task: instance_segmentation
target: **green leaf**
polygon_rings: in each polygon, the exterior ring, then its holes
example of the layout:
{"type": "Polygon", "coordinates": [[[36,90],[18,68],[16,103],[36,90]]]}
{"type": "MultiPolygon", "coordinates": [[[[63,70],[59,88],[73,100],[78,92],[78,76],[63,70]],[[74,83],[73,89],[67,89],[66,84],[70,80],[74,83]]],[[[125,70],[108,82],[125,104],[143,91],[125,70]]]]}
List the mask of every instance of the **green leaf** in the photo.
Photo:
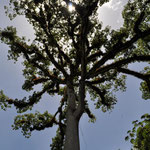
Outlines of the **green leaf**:
{"type": "Polygon", "coordinates": [[[134,139],[131,139],[130,141],[133,145],[134,143],[134,139]]]}
{"type": "Polygon", "coordinates": [[[127,142],[129,140],[129,136],[126,136],[125,139],[127,142]]]}

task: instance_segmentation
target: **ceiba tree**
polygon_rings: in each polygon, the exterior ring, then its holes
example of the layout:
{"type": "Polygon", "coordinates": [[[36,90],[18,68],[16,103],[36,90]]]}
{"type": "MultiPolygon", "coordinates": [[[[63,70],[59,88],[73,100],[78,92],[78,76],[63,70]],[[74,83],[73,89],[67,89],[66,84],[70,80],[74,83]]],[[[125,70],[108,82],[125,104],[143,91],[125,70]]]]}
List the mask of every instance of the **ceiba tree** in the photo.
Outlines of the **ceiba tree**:
{"type": "Polygon", "coordinates": [[[24,15],[30,24],[32,24],[35,32],[35,38],[32,43],[23,38],[19,37],[15,28],[9,27],[0,30],[0,40],[9,46],[8,57],[16,61],[21,57],[23,62],[24,68],[23,73],[25,80],[22,89],[28,91],[33,91],[33,94],[27,98],[19,99],[13,99],[7,96],[1,90],[0,97],[0,104],[2,109],[12,106],[16,107],[18,113],[23,113],[30,109],[41,100],[42,96],[46,93],[50,95],[56,94],[62,96],[59,106],[55,114],[50,114],[47,110],[43,115],[39,112],[27,114],[19,115],[15,117],[13,128],[17,129],[21,128],[23,133],[26,137],[30,136],[31,132],[35,130],[42,130],[57,125],[58,129],[51,145],[52,150],[80,150],[79,137],[79,131],[78,126],[82,115],[86,113],[93,122],[95,118],[89,107],[89,100],[86,99],[86,93],[90,93],[91,99],[95,101],[95,108],[104,111],[111,110],[117,101],[114,92],[120,90],[125,91],[125,85],[126,75],[130,75],[142,80],[141,86],[141,90],[145,99],[150,98],[149,89],[150,91],[150,68],[147,66],[143,67],[143,71],[135,70],[131,70],[127,65],[138,62],[150,62],[150,27],[149,23],[150,17],[150,0],[129,0],[122,13],[124,21],[123,25],[118,31],[113,30],[108,26],[104,28],[98,18],[97,9],[110,0],[76,0],[72,2],[68,0],[10,0],[12,11],[6,7],[7,13],[11,19],[18,15],[24,15]],[[34,89],[35,85],[41,85],[42,89],[41,91],[34,91],[34,89]],[[71,4],[75,9],[71,13],[68,8],[71,4]]]}

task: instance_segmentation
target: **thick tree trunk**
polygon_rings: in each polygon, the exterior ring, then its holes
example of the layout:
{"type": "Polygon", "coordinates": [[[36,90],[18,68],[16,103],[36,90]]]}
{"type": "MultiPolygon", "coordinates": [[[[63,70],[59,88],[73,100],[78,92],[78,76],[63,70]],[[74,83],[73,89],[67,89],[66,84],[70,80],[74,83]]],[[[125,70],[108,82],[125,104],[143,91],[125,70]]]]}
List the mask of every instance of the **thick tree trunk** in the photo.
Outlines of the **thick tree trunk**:
{"type": "Polygon", "coordinates": [[[64,150],[80,150],[79,137],[79,119],[77,119],[77,116],[76,118],[74,111],[75,113],[76,107],[76,98],[75,93],[73,89],[68,87],[67,90],[67,97],[68,105],[66,118],[67,120],[67,124],[66,128],[65,139],[64,150]]]}
{"type": "Polygon", "coordinates": [[[64,150],[80,150],[79,137],[79,131],[78,127],[79,121],[77,120],[76,119],[70,112],[68,112],[67,121],[66,133],[65,137],[65,141],[64,150]]]}

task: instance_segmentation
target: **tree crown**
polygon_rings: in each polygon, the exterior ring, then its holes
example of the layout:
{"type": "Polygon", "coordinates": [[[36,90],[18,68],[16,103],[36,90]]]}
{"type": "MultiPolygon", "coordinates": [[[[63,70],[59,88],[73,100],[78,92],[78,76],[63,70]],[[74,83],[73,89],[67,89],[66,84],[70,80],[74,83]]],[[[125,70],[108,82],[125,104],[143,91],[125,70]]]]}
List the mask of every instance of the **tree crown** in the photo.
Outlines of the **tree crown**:
{"type": "MultiPolygon", "coordinates": [[[[64,136],[64,127],[66,124],[66,111],[69,104],[67,100],[66,88],[69,87],[75,91],[75,110],[82,109],[91,119],[95,119],[88,106],[88,101],[85,100],[85,92],[89,92],[92,100],[94,100],[97,109],[101,108],[104,112],[113,108],[117,101],[114,92],[120,90],[124,91],[126,75],[132,75],[144,81],[141,84],[141,90],[143,93],[143,98],[147,99],[150,98],[149,90],[150,90],[149,74],[150,68],[146,67],[140,72],[129,69],[128,65],[135,62],[149,62],[150,58],[149,51],[149,45],[150,29],[149,24],[150,14],[149,9],[150,4],[149,0],[132,0],[127,3],[122,14],[124,19],[123,27],[116,31],[108,27],[102,28],[102,24],[98,19],[97,9],[109,0],[81,0],[72,2],[68,0],[10,0],[10,4],[12,5],[13,13],[9,13],[9,9],[5,7],[11,20],[18,15],[24,15],[30,24],[32,24],[35,32],[35,38],[31,43],[24,38],[20,38],[17,34],[16,28],[8,27],[0,31],[0,35],[1,41],[7,44],[10,48],[8,58],[17,61],[19,57],[23,57],[23,63],[24,67],[23,74],[25,78],[25,81],[22,88],[27,91],[33,91],[36,85],[42,85],[42,90],[33,92],[33,94],[27,98],[26,97],[21,100],[16,99],[14,100],[4,95],[2,90],[0,96],[2,110],[13,104],[17,109],[21,113],[31,109],[34,105],[40,101],[43,94],[47,93],[51,95],[57,94],[63,97],[60,102],[60,106],[54,115],[52,115],[47,112],[43,114],[38,113],[32,114],[20,115],[16,117],[15,122],[14,129],[22,128],[24,135],[30,135],[31,131],[36,130],[42,130],[55,124],[59,125],[58,133],[61,132],[61,136],[64,136]],[[69,13],[68,6],[70,2],[74,6],[75,10],[69,13]]],[[[59,133],[58,134],[52,147],[58,146],[59,140],[62,140],[59,133]]],[[[81,116],[81,112],[77,116],[81,116]]]]}

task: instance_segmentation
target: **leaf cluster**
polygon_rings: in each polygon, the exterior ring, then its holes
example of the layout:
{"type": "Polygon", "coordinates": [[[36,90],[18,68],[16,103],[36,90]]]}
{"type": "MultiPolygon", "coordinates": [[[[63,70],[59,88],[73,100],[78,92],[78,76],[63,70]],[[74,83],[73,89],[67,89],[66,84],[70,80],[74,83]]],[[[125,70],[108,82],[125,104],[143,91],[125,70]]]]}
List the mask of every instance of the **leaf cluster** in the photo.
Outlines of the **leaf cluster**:
{"type": "Polygon", "coordinates": [[[39,113],[41,112],[36,112],[35,114],[31,113],[32,114],[19,115],[15,117],[14,121],[14,125],[12,125],[13,129],[13,130],[17,130],[21,128],[22,130],[23,135],[27,138],[29,138],[31,136],[31,132],[34,130],[42,130],[46,128],[51,127],[54,125],[52,124],[56,122],[55,121],[53,117],[54,116],[50,114],[46,111],[45,113],[41,114],[39,113]]]}
{"type": "Polygon", "coordinates": [[[135,148],[139,150],[146,150],[150,149],[150,115],[148,114],[143,114],[145,115],[141,116],[141,119],[144,121],[139,121],[137,120],[132,122],[133,126],[134,126],[132,130],[130,130],[126,133],[128,133],[128,135],[125,139],[125,140],[129,140],[130,139],[131,144],[132,142],[133,148],[135,148]]]}

